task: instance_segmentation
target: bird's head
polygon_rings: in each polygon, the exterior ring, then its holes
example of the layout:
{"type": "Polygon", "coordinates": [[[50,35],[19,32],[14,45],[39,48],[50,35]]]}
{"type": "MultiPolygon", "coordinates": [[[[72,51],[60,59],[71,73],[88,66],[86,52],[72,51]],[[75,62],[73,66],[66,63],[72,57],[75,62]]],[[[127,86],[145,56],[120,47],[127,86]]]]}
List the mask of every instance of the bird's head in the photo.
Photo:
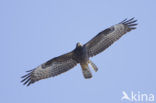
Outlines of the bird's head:
{"type": "Polygon", "coordinates": [[[78,42],[76,45],[76,47],[82,47],[81,43],[78,42]]]}

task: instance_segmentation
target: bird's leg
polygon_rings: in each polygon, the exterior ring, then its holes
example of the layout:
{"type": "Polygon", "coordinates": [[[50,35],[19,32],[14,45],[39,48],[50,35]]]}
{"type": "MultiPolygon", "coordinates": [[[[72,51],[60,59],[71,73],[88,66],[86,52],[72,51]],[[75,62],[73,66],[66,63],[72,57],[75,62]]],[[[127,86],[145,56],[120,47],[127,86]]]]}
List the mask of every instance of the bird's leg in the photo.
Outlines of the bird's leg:
{"type": "Polygon", "coordinates": [[[91,66],[96,73],[98,70],[97,66],[90,60],[88,60],[88,62],[91,66]]]}

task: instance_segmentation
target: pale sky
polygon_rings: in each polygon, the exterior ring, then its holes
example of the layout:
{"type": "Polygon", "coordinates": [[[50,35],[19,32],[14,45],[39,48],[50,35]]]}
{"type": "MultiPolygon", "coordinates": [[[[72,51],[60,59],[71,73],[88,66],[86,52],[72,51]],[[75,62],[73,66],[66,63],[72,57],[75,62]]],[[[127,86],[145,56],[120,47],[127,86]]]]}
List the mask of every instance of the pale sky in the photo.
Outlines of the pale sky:
{"type": "Polygon", "coordinates": [[[131,91],[150,94],[151,93],[156,94],[156,74],[156,33],[155,29],[156,17],[156,0],[80,0],[15,0],[0,0],[0,36],[1,34],[0,43],[1,51],[0,55],[1,59],[1,70],[0,79],[1,83],[0,88],[0,103],[123,103],[128,102],[120,100],[122,96],[122,91],[131,92],[131,91]],[[121,21],[126,18],[135,17],[138,21],[137,29],[128,33],[105,51],[91,59],[98,67],[99,71],[95,73],[92,69],[93,78],[88,80],[84,79],[82,73],[81,68],[79,65],[67,72],[56,77],[42,80],[28,87],[24,86],[20,83],[21,79],[21,76],[25,75],[25,71],[32,69],[52,58],[68,52],[74,49],[77,42],[84,44],[101,31],[121,21]]]}

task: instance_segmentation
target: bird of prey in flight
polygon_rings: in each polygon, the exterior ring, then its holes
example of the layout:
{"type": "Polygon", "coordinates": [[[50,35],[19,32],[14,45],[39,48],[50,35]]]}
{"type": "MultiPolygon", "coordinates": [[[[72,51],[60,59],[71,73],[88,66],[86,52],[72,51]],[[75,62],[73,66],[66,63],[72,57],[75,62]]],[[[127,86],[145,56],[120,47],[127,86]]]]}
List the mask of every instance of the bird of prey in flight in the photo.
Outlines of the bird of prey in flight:
{"type": "Polygon", "coordinates": [[[117,40],[125,34],[130,31],[136,29],[136,27],[135,27],[137,24],[135,19],[133,18],[130,19],[126,19],[117,24],[110,27],[104,30],[99,33],[93,38],[85,44],[83,45],[82,46],[79,42],[76,44],[76,48],[74,49],[70,52],[60,56],[54,58],[40,65],[34,69],[27,71],[29,73],[21,77],[24,79],[20,82],[24,82],[25,83],[23,84],[28,86],[33,83],[42,79],[43,79],[56,76],[69,70],[78,64],[82,65],[81,66],[83,75],[85,79],[91,78],[92,76],[88,65],[92,65],[91,66],[96,72],[98,69],[97,67],[89,58],[94,56],[100,53],[106,49],[111,45],[117,40]]]}

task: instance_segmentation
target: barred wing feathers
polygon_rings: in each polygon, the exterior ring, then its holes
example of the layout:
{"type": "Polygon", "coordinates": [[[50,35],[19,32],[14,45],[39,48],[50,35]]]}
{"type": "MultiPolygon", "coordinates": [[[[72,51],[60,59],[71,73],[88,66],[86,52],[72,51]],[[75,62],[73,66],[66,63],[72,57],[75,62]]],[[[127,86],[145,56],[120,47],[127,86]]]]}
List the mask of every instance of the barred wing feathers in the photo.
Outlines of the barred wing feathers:
{"type": "Polygon", "coordinates": [[[122,36],[128,32],[134,29],[136,29],[135,25],[136,26],[137,25],[136,22],[138,20],[134,20],[134,18],[132,18],[128,20],[126,19],[119,23],[109,28],[108,28],[101,32],[88,42],[85,45],[88,50],[88,54],[90,58],[91,57],[96,55],[103,51],[107,48],[122,36]]]}
{"type": "Polygon", "coordinates": [[[29,73],[21,77],[24,79],[20,82],[24,82],[24,85],[28,84],[26,85],[28,86],[33,83],[42,79],[49,78],[49,77],[53,77],[60,74],[65,72],[69,70],[75,66],[77,65],[77,61],[73,58],[76,58],[74,57],[74,53],[73,52],[69,52],[71,53],[68,53],[58,57],[52,59],[43,64],[32,70],[27,71],[28,73],[29,71],[29,73]]]}

